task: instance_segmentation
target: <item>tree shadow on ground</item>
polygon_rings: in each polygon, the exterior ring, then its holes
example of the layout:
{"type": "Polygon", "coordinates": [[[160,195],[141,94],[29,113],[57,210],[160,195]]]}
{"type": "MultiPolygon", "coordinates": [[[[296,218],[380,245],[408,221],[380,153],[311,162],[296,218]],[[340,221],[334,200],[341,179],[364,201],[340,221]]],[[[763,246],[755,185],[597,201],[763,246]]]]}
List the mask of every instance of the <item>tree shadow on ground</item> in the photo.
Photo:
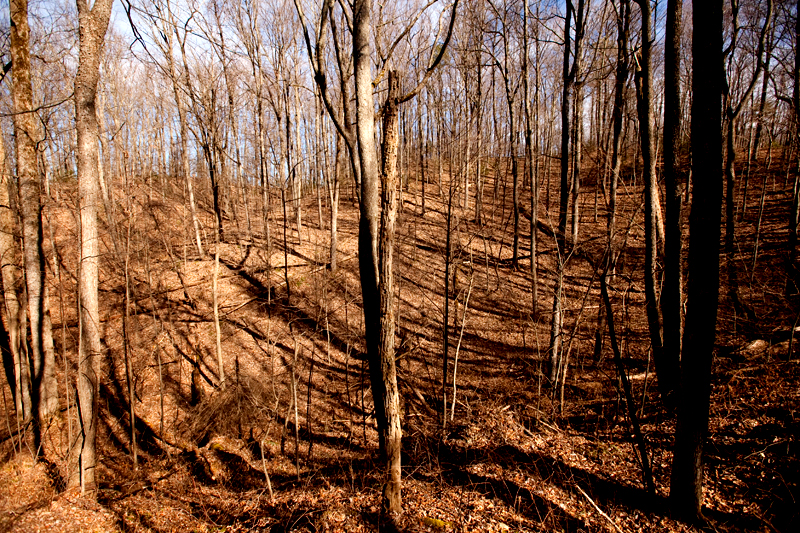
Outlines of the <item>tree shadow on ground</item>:
{"type": "MultiPolygon", "coordinates": [[[[556,485],[565,491],[578,495],[578,486],[592,497],[600,507],[622,507],[664,517],[669,516],[669,502],[665,496],[648,494],[644,489],[621,482],[604,478],[586,470],[568,465],[562,461],[536,451],[526,452],[508,444],[495,447],[469,448],[449,446],[442,449],[441,462],[447,482],[483,492],[488,495],[501,498],[509,505],[517,508],[527,516],[546,525],[559,528],[564,531],[577,531],[583,527],[583,522],[565,512],[558,505],[509,480],[470,473],[469,468],[474,465],[484,463],[501,465],[505,468],[516,468],[543,482],[556,485]]],[[[758,530],[763,527],[762,522],[754,516],[743,513],[730,513],[704,508],[704,514],[709,520],[708,528],[725,531],[758,530]]]]}
{"type": "MultiPolygon", "coordinates": [[[[275,287],[265,285],[262,281],[245,270],[232,263],[220,258],[220,262],[247,282],[249,286],[247,290],[252,296],[259,299],[263,308],[276,313],[287,321],[304,328],[311,332],[317,332],[327,329],[300,307],[290,305],[285,299],[277,299],[274,293],[275,287]]],[[[332,331],[328,330],[331,345],[344,353],[349,351],[354,359],[366,359],[366,354],[359,351],[332,331]]]]}

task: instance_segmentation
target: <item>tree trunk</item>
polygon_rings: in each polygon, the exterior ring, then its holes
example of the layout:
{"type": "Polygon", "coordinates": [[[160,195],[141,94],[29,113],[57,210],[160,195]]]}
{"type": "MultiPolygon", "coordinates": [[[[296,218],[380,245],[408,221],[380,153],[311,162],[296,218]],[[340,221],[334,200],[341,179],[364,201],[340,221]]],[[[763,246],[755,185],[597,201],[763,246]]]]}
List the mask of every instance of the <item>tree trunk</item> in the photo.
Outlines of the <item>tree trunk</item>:
{"type": "Polygon", "coordinates": [[[33,109],[30,65],[28,7],[26,0],[13,0],[10,4],[11,30],[11,45],[14,113],[14,135],[16,143],[17,168],[22,226],[25,273],[28,296],[28,311],[31,335],[30,340],[32,368],[32,410],[37,417],[34,434],[38,454],[40,426],[58,408],[57,385],[55,378],[55,361],[46,356],[43,343],[44,333],[44,264],[42,244],[42,227],[41,186],[37,166],[35,145],[37,138],[33,109]]]}
{"type": "Polygon", "coordinates": [[[722,1],[694,3],[693,10],[692,80],[693,94],[691,128],[694,185],[690,218],[688,302],[681,369],[679,403],[670,492],[672,506],[677,516],[690,521],[702,519],[703,449],[708,431],[711,370],[716,329],[719,288],[719,250],[722,192],[722,76],[707,76],[721,69],[723,60],[722,1]]]}
{"type": "Polygon", "coordinates": [[[667,403],[674,386],[674,372],[666,363],[663,355],[662,322],[659,305],[657,263],[658,251],[657,210],[661,209],[658,202],[654,127],[652,89],[652,37],[650,0],[637,0],[641,10],[642,24],[642,43],[640,69],[636,71],[637,93],[637,103],[643,168],[644,194],[645,269],[644,275],[645,289],[645,303],[651,344],[659,389],[663,401],[667,403]]]}
{"type": "Polygon", "coordinates": [[[538,160],[534,164],[534,153],[532,128],[535,123],[538,131],[538,86],[538,73],[534,99],[536,107],[536,117],[532,116],[530,99],[528,57],[529,53],[528,30],[528,24],[529,0],[524,0],[523,7],[523,47],[522,68],[525,121],[525,139],[526,167],[531,191],[530,209],[531,213],[530,238],[530,247],[531,261],[530,265],[531,283],[531,316],[535,317],[538,297],[537,254],[537,237],[536,224],[538,217],[538,197],[539,189],[537,172],[538,160]]]}
{"type": "MultiPolygon", "coordinates": [[[[561,146],[560,195],[558,225],[556,233],[557,249],[556,283],[552,311],[549,372],[551,384],[555,387],[558,376],[562,329],[562,309],[563,281],[566,262],[566,231],[569,202],[570,124],[570,110],[569,101],[575,77],[575,62],[570,68],[571,47],[570,30],[574,7],[572,2],[567,2],[564,29],[564,50],[562,68],[563,86],[561,108],[561,146]]],[[[576,58],[580,55],[580,43],[582,35],[584,0],[579,0],[577,10],[575,14],[576,28],[574,41],[576,58]]]]}
{"type": "Polygon", "coordinates": [[[298,236],[298,245],[302,240],[302,175],[303,149],[301,145],[300,130],[300,125],[301,121],[300,116],[299,89],[296,85],[294,88],[294,120],[295,126],[294,130],[295,136],[294,150],[296,155],[291,170],[292,192],[292,203],[294,211],[296,228],[298,236]]]}
{"type": "MultiPolygon", "coordinates": [[[[384,108],[384,119],[382,157],[383,168],[382,179],[382,201],[380,247],[380,361],[384,392],[383,409],[385,413],[387,427],[380,432],[386,432],[383,437],[387,472],[383,495],[385,508],[392,513],[402,511],[401,488],[401,421],[395,363],[395,305],[393,276],[393,254],[397,208],[397,199],[398,171],[397,166],[399,138],[398,112],[399,82],[396,72],[390,71],[388,80],[389,92],[384,108]]],[[[376,410],[380,409],[376,403],[376,410]]]]}
{"type": "MultiPolygon", "coordinates": [[[[220,245],[219,237],[217,237],[214,256],[214,264],[212,276],[212,299],[215,333],[215,350],[218,366],[219,387],[224,391],[227,385],[224,367],[223,354],[221,344],[221,331],[219,313],[219,298],[218,289],[220,245]]],[[[285,270],[288,271],[288,263],[285,270]]]]}
{"type": "Polygon", "coordinates": [[[551,384],[555,387],[557,377],[560,354],[562,304],[561,303],[563,279],[565,264],[565,236],[569,196],[569,147],[570,125],[569,103],[572,81],[569,75],[570,45],[570,28],[572,13],[572,3],[567,1],[564,28],[564,47],[562,71],[563,86],[561,108],[561,143],[560,196],[557,232],[556,230],[557,255],[556,260],[557,264],[556,283],[553,302],[551,319],[549,376],[551,384]]]}
{"type": "MultiPolygon", "coordinates": [[[[26,353],[22,350],[21,341],[24,337],[22,326],[25,322],[25,309],[19,299],[18,258],[20,254],[15,236],[17,234],[16,217],[11,205],[11,175],[7,172],[4,142],[0,138],[0,272],[2,276],[4,305],[0,308],[0,312],[8,338],[10,362],[12,370],[9,383],[15,403],[18,424],[32,415],[32,403],[29,364],[26,353]]],[[[5,364],[6,353],[3,356],[5,364]]]]}
{"type": "MultiPolygon", "coordinates": [[[[769,86],[769,82],[771,74],[770,68],[772,56],[773,41],[770,39],[769,49],[766,55],[764,65],[764,71],[762,79],[762,84],[759,105],[759,109],[757,115],[757,124],[754,138],[751,149],[752,153],[752,157],[757,163],[758,159],[758,152],[761,141],[765,119],[765,111],[769,86]]],[[[742,213],[742,217],[744,216],[745,204],[743,204],[742,213]]],[[[771,36],[774,37],[774,32],[771,36]]]]}
{"type": "MultiPolygon", "coordinates": [[[[172,52],[173,45],[172,36],[172,31],[166,28],[164,32],[166,36],[167,48],[163,50],[168,63],[170,76],[178,113],[180,133],[181,164],[187,189],[191,217],[198,254],[202,258],[204,254],[194,193],[193,179],[190,165],[188,143],[188,120],[186,112],[186,107],[182,98],[172,52]]],[[[167,0],[167,8],[171,24],[175,27],[175,22],[167,0]]],[[[182,53],[186,42],[179,39],[182,53]]],[[[185,81],[189,83],[188,69],[185,75],[185,81]]]]}
{"type": "Polygon", "coordinates": [[[98,127],[95,103],[103,41],[109,21],[113,0],[96,0],[90,9],[87,0],[77,0],[80,44],[78,68],[75,79],[75,105],[76,113],[78,176],[81,248],[80,253],[80,336],[78,386],[78,399],[81,424],[80,483],[81,491],[91,497],[96,497],[97,486],[95,472],[97,462],[95,444],[97,424],[98,388],[101,351],[98,287],[99,240],[97,218],[99,202],[98,164],[98,127]]]}
{"type": "Polygon", "coordinates": [[[581,183],[580,176],[582,157],[583,131],[583,89],[582,84],[575,84],[573,89],[575,103],[574,107],[573,118],[574,122],[572,134],[572,149],[571,158],[573,162],[571,173],[570,193],[572,201],[571,209],[572,219],[571,234],[573,246],[578,243],[580,220],[580,206],[579,199],[581,183]]]}
{"type": "Polygon", "coordinates": [[[664,173],[666,185],[666,216],[667,222],[665,232],[664,283],[661,297],[663,324],[663,366],[669,382],[662,389],[662,398],[670,410],[674,408],[674,395],[679,374],[681,348],[683,283],[682,278],[682,207],[680,142],[681,114],[680,71],[680,41],[682,33],[682,8],[683,0],[668,0],[667,13],[665,64],[664,143],[664,173]],[[663,397],[663,389],[667,390],[663,397]]]}
{"type": "MultiPolygon", "coordinates": [[[[787,295],[797,294],[800,290],[800,268],[796,265],[798,234],[798,226],[800,226],[800,189],[796,176],[793,194],[793,200],[789,220],[789,228],[788,248],[786,258],[786,269],[787,279],[785,291],[787,295]]],[[[795,53],[793,74],[794,82],[792,97],[795,133],[795,143],[800,142],[800,41],[797,40],[800,35],[800,14],[796,18],[795,33],[795,53]]],[[[800,0],[798,0],[796,9],[800,10],[800,0]]]]}
{"type": "Polygon", "coordinates": [[[629,67],[628,44],[630,21],[630,0],[621,0],[617,24],[617,60],[616,67],[614,101],[612,114],[613,120],[612,154],[611,163],[611,175],[609,187],[608,212],[607,227],[609,242],[613,253],[615,253],[613,241],[616,223],[616,206],[618,182],[621,168],[621,155],[623,138],[622,133],[625,103],[625,90],[629,74],[629,67]]]}
{"type": "MultiPolygon", "coordinates": [[[[747,314],[751,320],[755,320],[755,314],[740,300],[738,286],[738,273],[735,262],[735,174],[736,148],[735,144],[736,130],[736,122],[745,104],[750,98],[763,67],[762,59],[766,45],[766,38],[771,21],[773,1],[767,0],[767,13],[760,34],[752,76],[738,104],[734,104],[730,90],[730,82],[727,78],[727,72],[722,72],[726,77],[723,81],[723,90],[726,123],[726,136],[725,181],[726,185],[725,204],[725,251],[728,294],[738,314],[747,314]]],[[[739,28],[738,21],[738,4],[734,4],[732,17],[733,27],[729,45],[726,51],[731,59],[735,52],[739,28]]]]}
{"type": "Polygon", "coordinates": [[[328,181],[328,191],[331,204],[330,217],[330,246],[329,250],[330,266],[330,272],[335,273],[337,269],[338,227],[338,216],[340,193],[340,185],[341,159],[344,147],[341,135],[336,134],[336,146],[333,172],[328,181]]]}
{"type": "Polygon", "coordinates": [[[509,150],[511,163],[512,179],[513,227],[512,256],[512,266],[514,270],[518,269],[519,263],[520,217],[519,204],[519,171],[517,157],[517,134],[515,120],[515,104],[510,85],[511,82],[508,61],[509,51],[506,43],[504,69],[502,72],[507,99],[509,118],[509,150]]]}
{"type": "MultiPolygon", "coordinates": [[[[386,389],[387,382],[382,358],[379,275],[378,242],[381,218],[380,176],[376,154],[375,135],[375,118],[371,69],[371,37],[372,29],[370,0],[356,0],[353,6],[353,59],[356,103],[356,132],[361,178],[361,195],[358,244],[359,250],[359,263],[363,305],[365,333],[372,393],[378,427],[380,454],[390,470],[391,466],[387,438],[389,431],[389,418],[385,408],[391,395],[386,389]]],[[[389,508],[389,512],[400,512],[401,499],[398,491],[395,499],[384,503],[395,506],[389,508]]]]}
{"type": "MultiPolygon", "coordinates": [[[[222,30],[222,25],[219,12],[219,2],[215,0],[213,4],[213,8],[218,28],[219,41],[218,46],[227,93],[228,113],[228,119],[233,147],[234,169],[234,181],[230,186],[239,188],[242,198],[246,221],[246,238],[248,242],[252,242],[252,227],[249,202],[248,188],[243,173],[242,157],[240,152],[237,113],[234,101],[235,85],[228,67],[229,62],[226,51],[225,34],[222,30]]],[[[231,194],[235,206],[239,194],[231,194]]]]}
{"type": "Polygon", "coordinates": [[[423,126],[423,113],[420,113],[418,119],[418,130],[419,152],[420,177],[421,183],[421,201],[420,216],[425,217],[426,184],[427,178],[425,170],[425,150],[426,130],[423,126]]]}

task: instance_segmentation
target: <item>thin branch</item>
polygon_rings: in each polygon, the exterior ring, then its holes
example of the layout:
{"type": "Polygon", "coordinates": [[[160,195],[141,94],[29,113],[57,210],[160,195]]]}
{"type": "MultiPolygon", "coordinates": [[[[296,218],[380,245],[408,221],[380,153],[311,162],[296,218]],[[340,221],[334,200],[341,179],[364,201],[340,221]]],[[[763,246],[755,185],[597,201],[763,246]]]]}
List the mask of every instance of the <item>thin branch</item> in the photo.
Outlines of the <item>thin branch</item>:
{"type": "Polygon", "coordinates": [[[603,511],[600,508],[592,499],[579,485],[575,484],[575,486],[578,490],[589,502],[597,511],[597,512],[611,524],[618,533],[623,533],[617,524],[603,511]]]}
{"type": "Polygon", "coordinates": [[[398,99],[398,104],[401,104],[412,99],[419,94],[442,59],[451,39],[455,21],[459,0],[455,0],[451,12],[450,22],[447,34],[444,41],[441,46],[438,54],[434,60],[429,66],[424,76],[423,77],[414,89],[404,96],[398,99]]]}

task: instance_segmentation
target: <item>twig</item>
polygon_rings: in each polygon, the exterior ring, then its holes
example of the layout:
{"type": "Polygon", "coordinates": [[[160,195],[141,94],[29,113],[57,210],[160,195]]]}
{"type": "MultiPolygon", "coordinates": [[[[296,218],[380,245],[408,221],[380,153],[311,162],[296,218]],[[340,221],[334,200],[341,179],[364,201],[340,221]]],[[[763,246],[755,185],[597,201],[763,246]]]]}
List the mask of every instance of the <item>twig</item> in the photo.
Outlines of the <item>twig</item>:
{"type": "MultiPolygon", "coordinates": [[[[607,262],[606,267],[600,277],[601,295],[605,304],[609,335],[613,353],[615,365],[622,385],[620,395],[624,393],[625,403],[628,413],[629,422],[636,442],[634,449],[638,446],[640,463],[642,468],[643,480],[648,492],[652,495],[656,493],[652,470],[646,448],[646,444],[633,399],[630,382],[622,362],[622,358],[615,331],[613,310],[607,288],[606,278],[609,265],[607,262]]],[[[618,390],[621,388],[618,381],[616,385],[618,390]]]]}
{"type": "Polygon", "coordinates": [[[270,495],[270,502],[274,504],[274,495],[269,474],[267,468],[265,460],[264,449],[264,445],[263,437],[259,443],[261,455],[262,466],[264,473],[267,485],[268,490],[270,495]]]}
{"type": "Polygon", "coordinates": [[[575,486],[578,490],[589,502],[597,511],[600,515],[606,519],[614,528],[618,533],[623,533],[617,524],[603,511],[600,508],[592,499],[579,485],[575,484],[575,486]]]}
{"type": "Polygon", "coordinates": [[[474,281],[474,271],[470,277],[470,284],[466,295],[462,320],[459,336],[454,358],[453,381],[453,394],[450,420],[453,421],[455,412],[457,391],[457,379],[458,359],[463,337],[467,317],[467,313],[469,309],[469,303],[474,281]]]}

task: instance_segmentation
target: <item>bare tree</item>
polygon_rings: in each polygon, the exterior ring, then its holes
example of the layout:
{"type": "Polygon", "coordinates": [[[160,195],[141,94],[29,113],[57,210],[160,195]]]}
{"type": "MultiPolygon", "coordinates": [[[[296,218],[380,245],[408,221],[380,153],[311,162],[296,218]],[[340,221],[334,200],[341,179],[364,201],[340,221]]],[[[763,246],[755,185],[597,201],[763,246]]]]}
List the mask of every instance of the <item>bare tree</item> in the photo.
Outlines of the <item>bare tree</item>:
{"type": "Polygon", "coordinates": [[[681,127],[680,56],[683,0],[669,0],[667,7],[667,18],[665,52],[664,141],[664,173],[666,185],[666,221],[665,234],[664,281],[661,296],[663,328],[663,376],[670,380],[661,387],[662,399],[669,408],[674,407],[673,398],[678,381],[681,348],[683,283],[682,278],[682,226],[681,127]]]}
{"type": "Polygon", "coordinates": [[[611,172],[608,199],[608,217],[607,224],[609,240],[612,244],[612,253],[616,253],[613,249],[613,240],[616,223],[616,210],[618,182],[621,170],[624,114],[626,85],[630,74],[630,62],[628,48],[631,12],[630,0],[620,0],[620,5],[617,11],[617,53],[615,73],[615,82],[614,99],[612,111],[612,139],[611,172]]]}
{"type": "MultiPolygon", "coordinates": [[[[21,343],[24,338],[25,308],[20,301],[18,271],[18,257],[20,253],[16,238],[17,231],[16,216],[11,205],[11,176],[7,169],[4,142],[0,138],[0,272],[2,276],[4,305],[0,306],[3,322],[8,339],[8,350],[11,360],[12,372],[8,379],[14,399],[18,423],[32,416],[32,404],[30,376],[30,368],[26,354],[23,350],[21,343]]],[[[4,360],[6,356],[5,350],[3,354],[4,360]]]]}
{"type": "Polygon", "coordinates": [[[735,130],[736,121],[750,98],[763,68],[763,57],[765,50],[767,37],[772,18],[773,0],[767,0],[765,18],[759,34],[755,60],[755,67],[752,71],[750,79],[745,85],[738,102],[735,102],[732,86],[734,76],[741,77],[742,68],[736,68],[736,73],[730,72],[740,39],[739,0],[732,0],[731,5],[732,28],[730,42],[724,52],[728,65],[723,78],[725,131],[726,140],[725,153],[725,181],[726,185],[725,216],[725,252],[728,292],[737,312],[747,314],[754,318],[753,312],[743,304],[739,296],[738,285],[738,275],[735,263],[735,166],[736,161],[735,130]]]}
{"type": "Polygon", "coordinates": [[[155,26],[163,37],[163,39],[154,39],[166,61],[166,72],[171,83],[178,114],[181,169],[183,173],[186,184],[195,243],[198,253],[202,257],[204,253],[194,192],[194,181],[191,170],[189,148],[189,131],[186,104],[180,84],[180,78],[173,55],[174,39],[176,35],[180,43],[183,43],[171,7],[170,0],[163,0],[163,2],[154,2],[153,7],[156,11],[156,16],[151,17],[155,26]]]}
{"type": "MultiPolygon", "coordinates": [[[[798,230],[800,223],[800,175],[796,175],[793,191],[792,207],[789,216],[789,228],[788,248],[786,256],[786,271],[787,275],[786,294],[795,294],[800,292],[800,269],[796,264],[798,236],[798,230]]],[[[800,0],[798,0],[795,15],[795,26],[794,61],[792,75],[794,83],[791,101],[793,114],[795,142],[800,144],[800,42],[798,38],[800,34],[800,0]]]]}
{"type": "MultiPolygon", "coordinates": [[[[355,132],[340,120],[346,116],[346,104],[342,114],[335,111],[327,93],[324,56],[325,35],[329,21],[334,32],[332,15],[333,2],[329,0],[324,3],[316,30],[316,50],[312,44],[301,3],[294,1],[300,17],[307,49],[325,107],[337,130],[348,143],[351,153],[351,163],[360,184],[360,206],[358,249],[365,332],[371,386],[378,427],[380,455],[385,463],[383,495],[383,505],[391,514],[402,511],[400,446],[401,438],[399,400],[395,369],[394,334],[389,335],[383,328],[394,322],[394,301],[392,259],[396,194],[399,129],[398,123],[399,105],[417,96],[441,61],[452,35],[458,1],[454,1],[446,37],[413,89],[406,93],[399,92],[399,84],[392,89],[384,107],[383,170],[378,166],[373,88],[389,71],[395,44],[387,51],[377,50],[381,63],[375,81],[372,76],[372,0],[355,0],[351,14],[353,73],[356,108],[355,132]],[[381,181],[386,189],[381,193],[381,181]]],[[[337,62],[341,70],[343,62],[339,56],[337,62]]],[[[343,86],[344,73],[339,70],[343,86]]]]}
{"type": "Polygon", "coordinates": [[[716,328],[719,288],[719,251],[722,193],[722,101],[723,89],[721,76],[707,76],[709,72],[719,72],[723,64],[723,17],[721,0],[693,4],[692,80],[693,92],[691,129],[694,185],[690,221],[688,290],[688,303],[681,364],[680,389],[670,492],[672,507],[679,517],[693,522],[700,520],[703,497],[702,489],[704,476],[703,449],[708,432],[711,372],[716,328]]]}
{"type": "Polygon", "coordinates": [[[31,334],[30,341],[32,368],[32,408],[37,418],[35,435],[38,440],[41,436],[39,431],[40,425],[58,408],[57,385],[55,378],[55,362],[44,349],[44,290],[44,262],[42,244],[42,229],[41,184],[37,166],[36,145],[38,137],[34,120],[30,65],[28,6],[27,0],[15,0],[10,3],[12,74],[13,82],[14,122],[17,162],[17,169],[22,225],[25,272],[28,300],[28,314],[31,334]]]}
{"type": "Polygon", "coordinates": [[[389,477],[384,493],[388,509],[396,511],[401,509],[401,471],[400,452],[402,432],[400,424],[400,409],[394,360],[395,346],[394,280],[393,256],[397,210],[398,166],[397,161],[400,136],[398,118],[399,79],[395,71],[390,71],[388,76],[389,92],[384,108],[384,119],[382,153],[382,174],[380,254],[380,341],[382,354],[391,354],[391,361],[382,356],[381,366],[385,391],[383,406],[388,426],[385,439],[385,453],[390,460],[389,469],[389,477]]]}
{"type": "MultiPolygon", "coordinates": [[[[531,193],[530,208],[531,214],[530,237],[530,246],[531,262],[530,266],[532,299],[531,316],[536,316],[538,294],[537,228],[539,191],[538,170],[538,146],[534,147],[533,131],[534,127],[538,130],[538,106],[539,88],[538,77],[539,67],[537,63],[537,80],[535,86],[534,104],[536,108],[535,113],[531,111],[531,104],[529,70],[529,56],[530,50],[528,34],[529,30],[529,0],[523,0],[523,29],[522,72],[525,125],[525,141],[526,171],[531,193]]],[[[535,36],[538,46],[538,25],[535,36]]]]}
{"type": "Polygon", "coordinates": [[[75,486],[79,482],[82,492],[94,497],[97,489],[96,472],[97,461],[95,444],[97,427],[100,361],[102,352],[98,295],[99,253],[100,249],[97,217],[99,204],[98,143],[99,130],[95,105],[96,92],[100,74],[99,69],[104,37],[108,26],[113,0],[96,0],[90,8],[88,0],[77,0],[80,45],[78,69],[75,78],[75,90],[74,94],[76,118],[80,228],[80,335],[78,388],[78,396],[81,425],[79,477],[70,476],[70,485],[75,486]]]}
{"type": "MultiPolygon", "coordinates": [[[[505,91],[509,123],[508,129],[509,141],[509,156],[511,165],[512,181],[513,226],[512,259],[512,265],[515,270],[519,267],[520,215],[520,193],[518,155],[518,128],[516,110],[516,100],[519,87],[519,76],[516,69],[516,65],[512,63],[515,52],[512,48],[512,30],[508,20],[511,16],[512,6],[506,4],[500,7],[496,6],[494,2],[488,1],[502,27],[499,33],[503,48],[503,59],[494,58],[494,62],[500,73],[505,91]]],[[[526,102],[523,106],[528,106],[526,93],[526,102]]],[[[523,63],[525,66],[527,60],[523,59],[523,63]]],[[[523,54],[527,54],[527,50],[523,50],[523,54]]]]}
{"type": "Polygon", "coordinates": [[[556,230],[557,252],[557,262],[556,283],[553,301],[549,349],[550,353],[549,372],[550,383],[555,387],[559,377],[561,358],[561,341],[563,321],[562,301],[563,297],[563,280],[567,259],[566,232],[570,189],[569,185],[570,181],[570,100],[577,71],[577,60],[570,59],[579,57],[585,25],[585,0],[578,0],[577,10],[572,0],[567,0],[564,26],[563,43],[561,121],[560,190],[558,225],[556,230]],[[573,15],[575,19],[575,33],[573,41],[571,28],[573,15]]]}
{"type": "Polygon", "coordinates": [[[645,258],[644,275],[647,319],[650,333],[651,346],[656,366],[659,389],[665,402],[671,394],[675,373],[665,360],[663,354],[662,319],[659,304],[658,288],[659,284],[657,268],[658,248],[657,213],[660,209],[657,188],[656,161],[652,85],[652,20],[650,0],[636,0],[641,9],[642,39],[641,57],[639,67],[636,72],[637,102],[644,180],[644,212],[645,258]]]}
{"type": "Polygon", "coordinates": [[[266,242],[268,269],[271,268],[270,262],[271,246],[271,235],[269,223],[270,191],[269,181],[267,173],[266,129],[263,105],[264,95],[264,82],[265,74],[263,69],[262,56],[263,45],[260,33],[259,22],[260,2],[253,1],[244,5],[237,4],[235,22],[239,33],[239,37],[245,48],[250,64],[254,83],[255,115],[255,124],[256,132],[255,136],[258,167],[258,178],[261,190],[262,214],[262,219],[264,238],[266,242]]]}

